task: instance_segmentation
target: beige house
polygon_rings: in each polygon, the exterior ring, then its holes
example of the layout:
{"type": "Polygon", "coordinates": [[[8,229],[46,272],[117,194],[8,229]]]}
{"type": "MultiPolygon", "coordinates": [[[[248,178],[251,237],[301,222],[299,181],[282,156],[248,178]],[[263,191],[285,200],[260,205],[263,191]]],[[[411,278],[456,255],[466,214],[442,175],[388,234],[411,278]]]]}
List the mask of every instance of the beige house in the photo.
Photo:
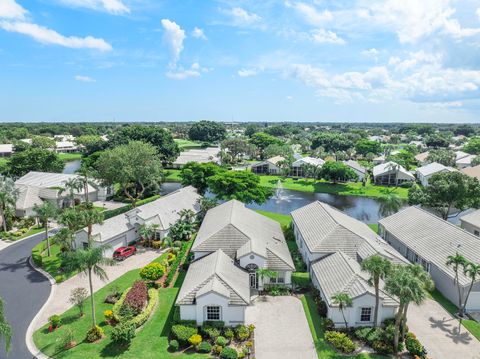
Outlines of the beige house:
{"type": "Polygon", "coordinates": [[[392,185],[396,186],[402,183],[407,182],[411,182],[415,181],[415,176],[411,173],[407,171],[404,167],[394,162],[386,162],[373,167],[373,173],[374,183],[377,185],[385,185],[389,186],[392,185]]]}
{"type": "Polygon", "coordinates": [[[285,158],[281,156],[276,156],[266,160],[252,165],[251,168],[252,172],[258,174],[278,174],[282,171],[279,165],[280,162],[285,161],[285,158]]]}
{"type": "Polygon", "coordinates": [[[461,227],[470,233],[474,234],[476,237],[480,236],[480,209],[478,209],[461,217],[460,218],[461,227]]]}
{"type": "Polygon", "coordinates": [[[463,173],[469,176],[469,177],[476,178],[479,180],[480,180],[480,165],[476,165],[478,166],[471,167],[467,167],[460,170],[463,173]]]}

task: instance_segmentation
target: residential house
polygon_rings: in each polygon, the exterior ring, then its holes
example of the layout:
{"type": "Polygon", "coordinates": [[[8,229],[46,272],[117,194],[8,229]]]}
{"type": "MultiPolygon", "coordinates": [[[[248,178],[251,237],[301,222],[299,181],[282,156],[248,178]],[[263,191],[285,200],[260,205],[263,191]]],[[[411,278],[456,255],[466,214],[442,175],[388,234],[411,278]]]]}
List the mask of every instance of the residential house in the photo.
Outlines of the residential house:
{"type": "Polygon", "coordinates": [[[394,162],[387,162],[373,167],[373,171],[374,183],[377,185],[392,185],[396,186],[402,183],[407,182],[412,182],[416,180],[413,174],[409,172],[402,166],[394,162]]]}
{"type": "Polygon", "coordinates": [[[480,165],[476,165],[478,166],[468,167],[464,168],[460,170],[463,173],[469,176],[469,177],[476,178],[479,180],[480,180],[480,165]]]}
{"type": "Polygon", "coordinates": [[[13,153],[13,145],[11,144],[0,144],[0,157],[8,157],[12,155],[13,153]]]}
{"type": "Polygon", "coordinates": [[[79,152],[79,149],[75,142],[71,141],[57,141],[56,143],[55,152],[60,153],[74,153],[79,152]]]}
{"type": "Polygon", "coordinates": [[[472,155],[466,154],[468,155],[457,159],[455,163],[457,168],[462,169],[469,167],[471,167],[472,163],[471,163],[473,159],[474,159],[478,156],[474,155],[472,155]]]}
{"type": "MultiPolygon", "coordinates": [[[[60,208],[71,206],[71,201],[69,191],[65,189],[65,185],[68,181],[79,177],[79,175],[73,174],[52,173],[32,171],[15,181],[15,185],[19,190],[19,196],[16,203],[16,216],[20,217],[27,216],[34,216],[33,208],[35,204],[40,204],[44,201],[50,201],[60,208]]],[[[95,186],[88,184],[88,199],[92,202],[99,200],[106,200],[109,196],[113,195],[113,186],[101,186],[99,183],[95,186]]],[[[85,194],[83,189],[75,191],[75,199],[81,202],[85,200],[85,194]]]]}
{"type": "MultiPolygon", "coordinates": [[[[478,237],[457,226],[442,219],[429,212],[417,207],[409,207],[379,221],[379,232],[386,241],[399,252],[413,263],[421,264],[431,276],[437,289],[449,300],[453,303],[458,303],[458,289],[455,284],[455,274],[453,268],[446,264],[448,257],[457,253],[462,255],[468,260],[475,263],[480,263],[480,241],[478,237]]],[[[480,311],[480,277],[474,284],[466,307],[467,311],[480,311]]],[[[460,269],[458,280],[464,299],[471,281],[460,269]]]]}
{"type": "Polygon", "coordinates": [[[228,326],[234,326],[245,322],[245,309],[250,303],[249,273],[235,264],[233,259],[220,249],[217,250],[191,263],[176,300],[176,304],[180,309],[180,319],[185,320],[195,320],[199,326],[205,321],[222,321],[228,326]]]}
{"type": "MultiPolygon", "coordinates": [[[[103,224],[95,224],[92,229],[92,235],[91,239],[95,245],[103,244],[107,244],[111,247],[104,253],[106,257],[111,256],[114,250],[120,247],[136,241],[140,238],[138,230],[141,225],[151,225],[155,226],[155,238],[162,239],[167,235],[170,228],[180,217],[180,212],[185,209],[192,210],[195,214],[201,210],[198,202],[201,197],[192,186],[187,186],[151,202],[133,209],[123,214],[118,215],[104,221],[103,224]]],[[[75,248],[81,248],[88,245],[88,238],[87,227],[75,233],[75,248]]]]}
{"type": "Polygon", "coordinates": [[[423,166],[416,169],[416,173],[417,177],[420,182],[424,187],[428,186],[428,182],[431,177],[432,176],[437,173],[441,173],[455,171],[453,168],[445,166],[442,164],[435,162],[434,162],[423,166]]]}
{"type": "Polygon", "coordinates": [[[414,157],[417,162],[422,166],[428,163],[428,157],[429,153],[428,151],[417,154],[415,157],[414,157]]]}
{"type": "Polygon", "coordinates": [[[378,156],[374,158],[373,157],[372,163],[373,161],[373,165],[378,165],[384,163],[385,163],[386,159],[386,157],[383,153],[382,155],[378,156]]]}
{"type": "Polygon", "coordinates": [[[186,151],[182,151],[179,156],[170,166],[172,168],[180,168],[184,166],[187,162],[206,163],[211,162],[216,163],[220,163],[219,154],[221,148],[215,147],[209,147],[202,149],[191,149],[186,151]]]}
{"type": "Polygon", "coordinates": [[[220,249],[234,260],[236,264],[245,269],[249,272],[249,286],[254,289],[262,289],[265,284],[272,284],[291,285],[291,274],[295,268],[280,225],[278,222],[245,207],[243,203],[236,200],[231,200],[209,210],[206,215],[196,237],[191,249],[196,260],[220,249]],[[276,272],[276,276],[272,278],[259,278],[256,272],[260,267],[276,272]]]}
{"type": "MultiPolygon", "coordinates": [[[[342,313],[339,308],[338,304],[334,303],[332,298],[335,294],[342,293],[348,294],[352,299],[352,306],[343,310],[348,327],[369,326],[373,326],[374,322],[375,294],[375,290],[369,281],[370,275],[366,272],[362,270],[360,264],[354,259],[342,252],[335,252],[313,263],[311,271],[313,285],[318,289],[323,300],[327,305],[327,315],[333,322],[336,327],[344,327],[345,323],[342,313]]],[[[380,325],[386,319],[393,318],[397,312],[399,304],[398,300],[388,294],[384,290],[384,282],[380,281],[379,308],[378,312],[377,325],[380,325]]]]}
{"type": "Polygon", "coordinates": [[[308,157],[301,157],[291,164],[291,176],[296,177],[307,177],[306,173],[305,172],[305,166],[310,165],[319,168],[321,168],[325,162],[324,160],[320,158],[308,157]]]}
{"type": "Polygon", "coordinates": [[[280,162],[285,161],[285,158],[281,156],[276,156],[266,160],[252,165],[251,168],[252,172],[258,174],[271,174],[275,175],[281,173],[281,169],[279,165],[280,162]]]}
{"type": "Polygon", "coordinates": [[[366,179],[367,170],[356,161],[352,160],[347,160],[349,161],[343,161],[344,164],[350,168],[356,173],[357,177],[357,181],[364,181],[365,177],[366,179]]]}
{"type": "Polygon", "coordinates": [[[480,209],[478,209],[471,212],[461,217],[460,218],[460,222],[461,228],[462,228],[478,237],[480,236],[480,209]]]}

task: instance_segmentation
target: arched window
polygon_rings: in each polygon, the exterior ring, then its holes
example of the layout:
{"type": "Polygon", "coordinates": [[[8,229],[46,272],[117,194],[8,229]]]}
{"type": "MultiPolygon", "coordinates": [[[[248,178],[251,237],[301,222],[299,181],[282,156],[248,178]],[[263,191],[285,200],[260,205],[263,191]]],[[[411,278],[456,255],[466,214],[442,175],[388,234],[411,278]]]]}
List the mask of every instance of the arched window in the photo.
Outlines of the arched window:
{"type": "Polygon", "coordinates": [[[244,268],[248,271],[251,272],[252,272],[256,271],[258,268],[259,267],[255,264],[251,263],[249,264],[244,268]]]}

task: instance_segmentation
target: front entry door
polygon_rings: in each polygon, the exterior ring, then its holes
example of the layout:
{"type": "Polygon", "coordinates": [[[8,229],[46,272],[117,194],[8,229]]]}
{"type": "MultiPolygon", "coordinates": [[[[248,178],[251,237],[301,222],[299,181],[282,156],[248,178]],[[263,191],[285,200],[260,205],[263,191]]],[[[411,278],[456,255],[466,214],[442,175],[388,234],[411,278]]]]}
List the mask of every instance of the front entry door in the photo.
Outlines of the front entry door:
{"type": "Polygon", "coordinates": [[[256,273],[250,273],[250,288],[257,289],[258,289],[258,279],[256,273]]]}

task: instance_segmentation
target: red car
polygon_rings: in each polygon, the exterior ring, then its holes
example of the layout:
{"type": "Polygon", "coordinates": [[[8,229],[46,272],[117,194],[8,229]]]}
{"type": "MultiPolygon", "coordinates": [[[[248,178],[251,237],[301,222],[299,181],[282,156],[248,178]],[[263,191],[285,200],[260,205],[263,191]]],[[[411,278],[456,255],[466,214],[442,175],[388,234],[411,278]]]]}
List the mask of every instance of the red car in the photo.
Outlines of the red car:
{"type": "Polygon", "coordinates": [[[135,254],[137,250],[134,246],[123,246],[125,247],[121,247],[115,250],[113,254],[113,259],[119,260],[123,260],[135,254]]]}

